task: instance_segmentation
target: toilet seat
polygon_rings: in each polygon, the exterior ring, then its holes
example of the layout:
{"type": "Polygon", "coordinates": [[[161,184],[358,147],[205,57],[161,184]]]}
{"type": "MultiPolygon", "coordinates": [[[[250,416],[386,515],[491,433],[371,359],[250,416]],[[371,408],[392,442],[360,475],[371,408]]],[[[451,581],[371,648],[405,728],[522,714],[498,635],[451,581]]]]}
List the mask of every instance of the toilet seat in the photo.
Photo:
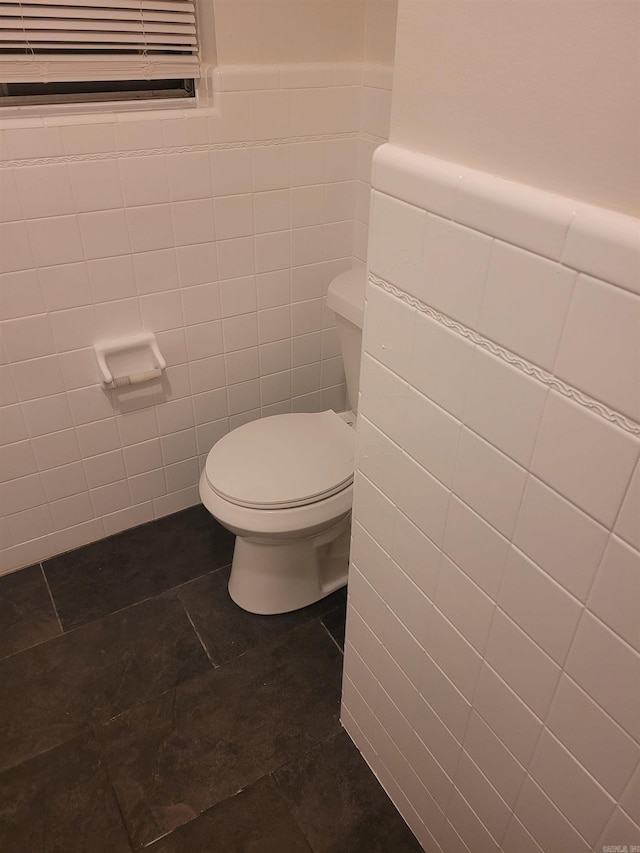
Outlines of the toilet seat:
{"type": "Polygon", "coordinates": [[[220,498],[239,507],[264,511],[302,507],[322,501],[347,489],[354,480],[355,434],[353,429],[332,410],[320,413],[299,413],[272,416],[243,425],[222,438],[209,453],[203,474],[211,490],[220,498]]]}

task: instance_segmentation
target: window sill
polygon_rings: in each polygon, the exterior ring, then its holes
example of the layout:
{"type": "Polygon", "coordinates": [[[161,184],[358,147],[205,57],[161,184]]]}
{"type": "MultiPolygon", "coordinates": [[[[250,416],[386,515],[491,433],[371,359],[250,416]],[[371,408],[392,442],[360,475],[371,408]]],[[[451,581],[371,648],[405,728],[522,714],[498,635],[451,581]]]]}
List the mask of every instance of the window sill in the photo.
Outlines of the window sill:
{"type": "Polygon", "coordinates": [[[196,98],[187,104],[183,98],[144,101],[114,101],[102,103],[54,104],[46,105],[0,108],[0,130],[60,127],[74,125],[89,125],[131,122],[215,117],[220,114],[215,105],[215,94],[213,82],[215,66],[205,66],[202,70],[202,76],[198,82],[196,98]]]}

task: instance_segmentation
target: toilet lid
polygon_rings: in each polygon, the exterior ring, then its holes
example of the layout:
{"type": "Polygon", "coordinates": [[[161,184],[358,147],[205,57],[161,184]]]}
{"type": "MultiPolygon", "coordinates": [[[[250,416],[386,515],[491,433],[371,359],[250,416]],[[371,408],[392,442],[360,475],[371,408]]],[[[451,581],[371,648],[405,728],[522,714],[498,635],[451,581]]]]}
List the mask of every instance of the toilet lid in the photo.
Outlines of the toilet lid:
{"type": "Polygon", "coordinates": [[[355,449],[355,431],[334,412],[330,411],[308,414],[304,413],[277,415],[250,422],[232,431],[215,444],[207,459],[205,470],[208,483],[214,491],[229,502],[250,508],[263,509],[276,509],[300,506],[315,502],[343,490],[353,481],[355,449]]]}

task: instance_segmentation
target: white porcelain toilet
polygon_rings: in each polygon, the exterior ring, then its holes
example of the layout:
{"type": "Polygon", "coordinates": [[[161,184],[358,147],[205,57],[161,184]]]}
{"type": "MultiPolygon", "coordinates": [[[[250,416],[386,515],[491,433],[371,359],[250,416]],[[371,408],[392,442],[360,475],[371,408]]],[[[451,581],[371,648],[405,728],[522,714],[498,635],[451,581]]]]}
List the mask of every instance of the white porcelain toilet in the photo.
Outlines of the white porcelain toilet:
{"type": "Polygon", "coordinates": [[[229,584],[230,596],[241,608],[259,615],[289,612],[315,602],[347,583],[355,449],[355,417],[358,391],[364,307],[365,275],[361,268],[338,275],[329,286],[326,305],[335,311],[346,376],[348,411],[340,414],[333,411],[276,415],[247,423],[224,436],[210,451],[200,479],[200,495],[204,505],[221,524],[237,535],[229,584]]]}

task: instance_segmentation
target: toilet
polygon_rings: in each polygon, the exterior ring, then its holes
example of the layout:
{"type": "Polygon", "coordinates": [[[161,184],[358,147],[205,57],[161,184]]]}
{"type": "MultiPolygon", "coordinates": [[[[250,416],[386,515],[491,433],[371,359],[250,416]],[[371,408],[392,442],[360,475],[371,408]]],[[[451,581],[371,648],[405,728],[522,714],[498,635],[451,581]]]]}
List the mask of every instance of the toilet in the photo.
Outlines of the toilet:
{"type": "Polygon", "coordinates": [[[279,614],[303,608],[347,584],[355,450],[355,423],[359,378],[365,294],[365,272],[361,267],[338,275],[329,286],[326,305],[335,312],[344,365],[347,391],[347,412],[339,413],[332,411],[275,415],[244,424],[221,438],[210,451],[200,478],[200,496],[205,507],[225,527],[236,535],[229,587],[230,598],[243,609],[256,614],[279,614]]]}

